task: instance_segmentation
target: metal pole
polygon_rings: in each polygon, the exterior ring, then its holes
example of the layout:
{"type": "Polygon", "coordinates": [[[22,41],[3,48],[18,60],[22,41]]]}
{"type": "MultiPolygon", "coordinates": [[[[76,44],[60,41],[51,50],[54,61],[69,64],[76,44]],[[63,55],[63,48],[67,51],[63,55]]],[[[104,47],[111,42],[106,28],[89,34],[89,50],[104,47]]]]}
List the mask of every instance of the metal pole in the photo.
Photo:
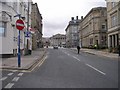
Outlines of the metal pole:
{"type": "Polygon", "coordinates": [[[118,34],[119,46],[118,45],[119,49],[119,57],[120,55],[120,25],[119,27],[120,23],[120,0],[118,3],[118,22],[119,30],[118,34]]]}
{"type": "MultiPolygon", "coordinates": [[[[20,45],[20,31],[19,29],[18,41],[18,67],[21,67],[21,58],[20,45]]],[[[21,16],[22,15],[19,15],[19,20],[21,16]]]]}
{"type": "Polygon", "coordinates": [[[120,57],[120,30],[118,33],[118,53],[120,57]]]}
{"type": "Polygon", "coordinates": [[[120,55],[120,43],[118,47],[119,51],[119,57],[120,55]]]}
{"type": "Polygon", "coordinates": [[[18,67],[21,67],[21,58],[20,45],[20,30],[19,30],[18,43],[18,67]]]}
{"type": "MultiPolygon", "coordinates": [[[[27,21],[27,34],[29,30],[29,7],[30,9],[29,4],[29,0],[28,2],[28,8],[27,21]]],[[[29,46],[28,43],[29,40],[27,38],[27,55],[28,53],[29,46]]]]}

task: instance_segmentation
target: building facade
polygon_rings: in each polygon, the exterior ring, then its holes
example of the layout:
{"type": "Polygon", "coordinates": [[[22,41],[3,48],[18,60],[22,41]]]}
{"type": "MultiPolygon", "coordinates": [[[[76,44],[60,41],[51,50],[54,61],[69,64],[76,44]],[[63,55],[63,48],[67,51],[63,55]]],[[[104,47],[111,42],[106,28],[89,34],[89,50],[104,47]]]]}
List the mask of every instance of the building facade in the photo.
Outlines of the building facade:
{"type": "MultiPolygon", "coordinates": [[[[2,49],[0,49],[0,56],[1,54],[4,58],[4,54],[6,58],[6,56],[14,56],[12,55],[16,56],[18,51],[18,30],[16,28],[16,23],[17,19],[19,19],[18,15],[20,15],[20,20],[21,18],[24,22],[25,28],[21,31],[20,32],[20,44],[21,54],[24,54],[25,53],[25,49],[27,45],[27,38],[25,38],[25,32],[27,31],[27,27],[31,25],[28,22],[27,24],[28,18],[30,23],[31,21],[30,17],[29,19],[28,16],[28,4],[27,0],[26,1],[25,3],[24,0],[18,1],[20,0],[15,0],[13,1],[7,0],[4,2],[1,0],[0,1],[0,7],[1,5],[0,14],[1,18],[0,19],[0,44],[1,42],[0,47],[2,47],[2,49]]],[[[31,2],[29,2],[29,7],[31,7],[31,2]]],[[[32,11],[30,10],[29,9],[29,14],[31,14],[30,12],[32,11]]]]}
{"type": "Polygon", "coordinates": [[[112,52],[118,52],[118,47],[120,43],[120,1],[118,2],[111,2],[107,1],[107,12],[108,26],[108,47],[111,53],[112,52]]]}
{"type": "Polygon", "coordinates": [[[79,25],[80,19],[79,21],[78,17],[77,15],[75,20],[73,16],[71,19],[71,20],[68,25],[66,29],[65,28],[66,34],[66,47],[70,48],[75,47],[79,45],[79,27],[78,29],[79,25]]]}
{"type": "Polygon", "coordinates": [[[101,48],[103,48],[107,47],[107,12],[106,7],[95,7],[97,8],[92,8],[87,15],[83,18],[82,16],[81,21],[79,24],[79,33],[81,46],[84,47],[94,48],[94,46],[101,48]]]}
{"type": "Polygon", "coordinates": [[[43,26],[42,21],[42,17],[39,10],[37,3],[33,4],[32,5],[32,19],[31,26],[33,27],[31,27],[34,31],[35,32],[31,35],[33,35],[32,38],[32,42],[33,42],[32,46],[33,50],[39,48],[43,47],[42,46],[42,34],[43,36],[42,32],[42,28],[43,26]]]}
{"type": "Polygon", "coordinates": [[[47,47],[50,46],[50,38],[48,37],[43,37],[42,39],[43,47],[47,47]]]}
{"type": "Polygon", "coordinates": [[[57,35],[52,35],[54,36],[50,37],[50,46],[57,46],[62,47],[66,47],[66,43],[65,45],[66,40],[66,36],[62,34],[55,34],[57,35]]]}

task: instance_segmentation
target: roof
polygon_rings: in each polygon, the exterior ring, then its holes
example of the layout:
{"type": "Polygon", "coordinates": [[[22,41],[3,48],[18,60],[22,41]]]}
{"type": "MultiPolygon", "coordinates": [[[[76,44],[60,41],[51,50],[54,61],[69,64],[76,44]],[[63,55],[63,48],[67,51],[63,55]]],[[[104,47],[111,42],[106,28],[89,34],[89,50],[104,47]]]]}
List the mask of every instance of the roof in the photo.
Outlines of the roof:
{"type": "Polygon", "coordinates": [[[67,30],[69,27],[69,26],[76,25],[80,25],[78,24],[82,21],[79,19],[77,20],[73,20],[69,21],[69,23],[65,30],[66,32],[67,30]]]}
{"type": "Polygon", "coordinates": [[[92,8],[88,13],[82,20],[83,20],[94,11],[96,10],[107,9],[106,7],[94,7],[96,8],[92,8]]]}

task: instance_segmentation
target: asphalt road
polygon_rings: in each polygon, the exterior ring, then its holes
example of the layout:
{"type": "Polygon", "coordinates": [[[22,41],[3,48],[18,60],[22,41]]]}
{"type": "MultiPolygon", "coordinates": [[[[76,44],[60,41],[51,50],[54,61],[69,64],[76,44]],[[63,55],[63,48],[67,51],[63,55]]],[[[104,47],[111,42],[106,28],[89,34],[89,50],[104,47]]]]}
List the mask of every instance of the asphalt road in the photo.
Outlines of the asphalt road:
{"type": "Polygon", "coordinates": [[[118,88],[118,61],[119,60],[110,58],[94,55],[82,52],[78,55],[77,52],[73,51],[69,49],[48,49],[48,50],[45,61],[41,64],[38,64],[37,68],[31,72],[27,72],[11,71],[3,71],[3,77],[0,79],[3,83],[3,88],[118,88]]]}

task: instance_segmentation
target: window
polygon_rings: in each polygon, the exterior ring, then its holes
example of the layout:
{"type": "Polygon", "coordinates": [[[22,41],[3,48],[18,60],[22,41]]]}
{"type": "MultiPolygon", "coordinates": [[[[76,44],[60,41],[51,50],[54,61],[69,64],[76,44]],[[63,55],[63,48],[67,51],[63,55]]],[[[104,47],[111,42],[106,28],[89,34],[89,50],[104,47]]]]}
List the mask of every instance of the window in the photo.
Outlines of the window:
{"type": "Polygon", "coordinates": [[[0,36],[5,36],[6,27],[6,23],[4,22],[0,22],[0,36]]]}
{"type": "Polygon", "coordinates": [[[111,17],[111,27],[113,27],[117,25],[117,15],[115,15],[111,17]]]}
{"type": "Polygon", "coordinates": [[[93,44],[93,38],[91,38],[90,41],[90,45],[93,44]]]}
{"type": "Polygon", "coordinates": [[[106,36],[101,36],[101,42],[103,45],[107,45],[106,40],[107,42],[107,40],[106,36]]]}
{"type": "Polygon", "coordinates": [[[2,17],[6,17],[6,12],[2,12],[2,17]]]}
{"type": "Polygon", "coordinates": [[[101,12],[101,16],[106,16],[105,11],[102,10],[101,12]]]}
{"type": "Polygon", "coordinates": [[[73,27],[72,32],[73,33],[78,33],[77,27],[73,27]]]}
{"type": "Polygon", "coordinates": [[[77,27],[75,26],[72,27],[73,30],[77,30],[77,27]]]}
{"type": "Polygon", "coordinates": [[[119,36],[120,35],[116,34],[117,38],[117,47],[119,44],[119,36]]]}
{"type": "Polygon", "coordinates": [[[106,26],[104,25],[102,25],[102,30],[106,30],[106,26]]]}
{"type": "Polygon", "coordinates": [[[112,4],[112,8],[115,7],[115,2],[110,3],[112,4]]]}
{"type": "Polygon", "coordinates": [[[17,12],[17,2],[15,2],[13,3],[13,7],[17,12]]]}
{"type": "Polygon", "coordinates": [[[0,13],[0,17],[2,17],[2,13],[0,13]]]}
{"type": "Polygon", "coordinates": [[[6,0],[5,0],[1,2],[3,3],[1,4],[6,4],[6,0]]]}
{"type": "Polygon", "coordinates": [[[73,22],[76,23],[75,19],[73,22]]]}

